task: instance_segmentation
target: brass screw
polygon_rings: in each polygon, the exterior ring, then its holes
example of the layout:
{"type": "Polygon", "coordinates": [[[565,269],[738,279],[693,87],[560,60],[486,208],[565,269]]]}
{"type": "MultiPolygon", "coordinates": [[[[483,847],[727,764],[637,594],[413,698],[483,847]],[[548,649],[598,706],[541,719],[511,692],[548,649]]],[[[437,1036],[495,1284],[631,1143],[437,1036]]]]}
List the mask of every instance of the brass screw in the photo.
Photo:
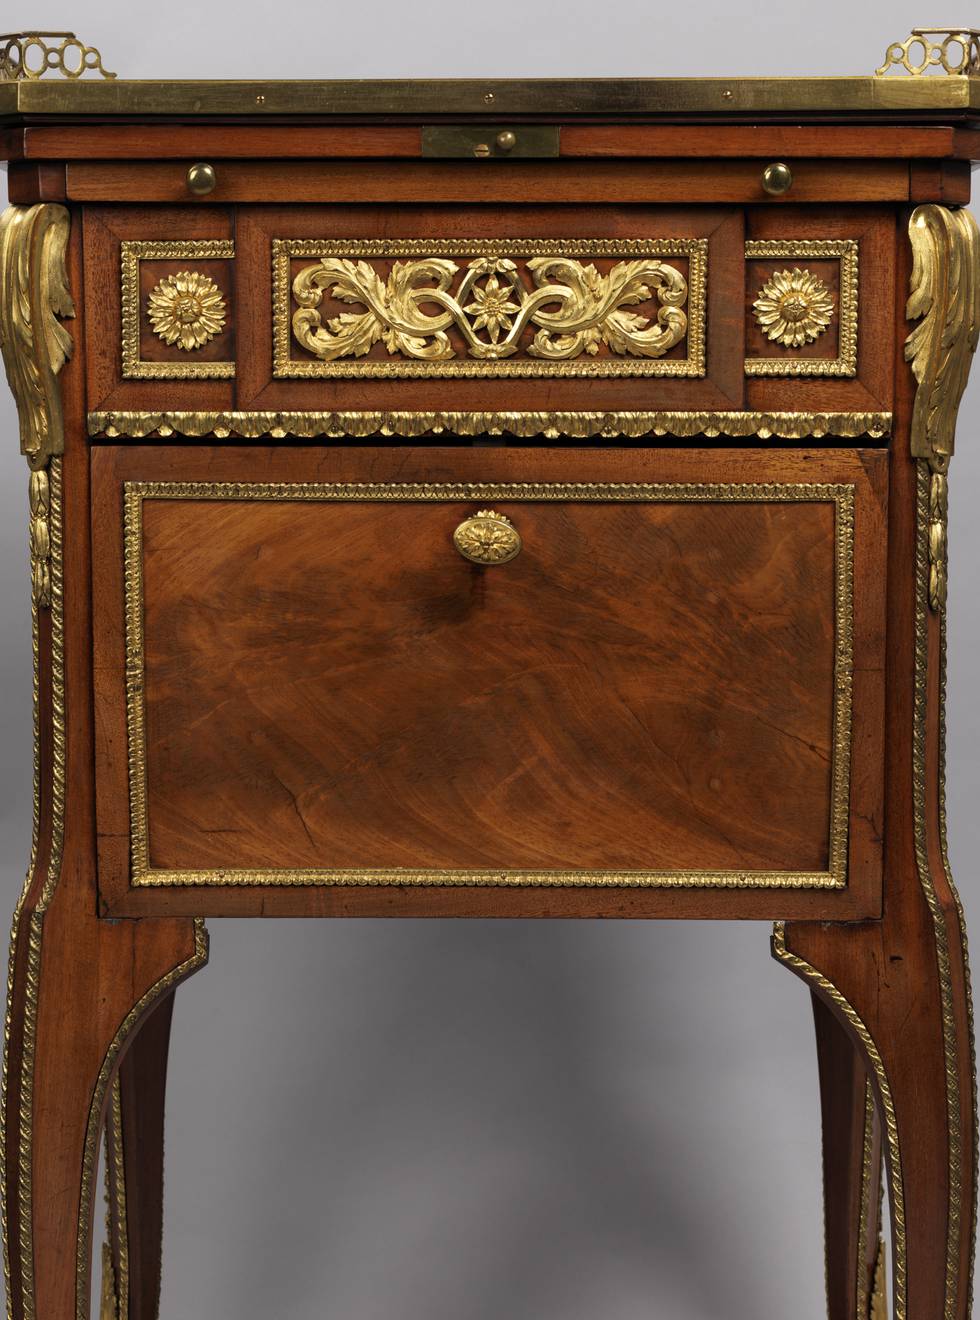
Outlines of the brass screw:
{"type": "Polygon", "coordinates": [[[187,188],[193,194],[199,196],[206,195],[213,191],[216,186],[217,181],[215,169],[212,165],[200,162],[191,165],[187,171],[187,188]]]}
{"type": "Polygon", "coordinates": [[[257,94],[255,99],[257,105],[261,106],[265,104],[266,99],[264,94],[257,94]]]}
{"type": "Polygon", "coordinates": [[[517,138],[515,133],[510,130],[503,130],[496,136],[496,144],[499,150],[503,152],[510,152],[517,145],[517,138]]]}
{"type": "Polygon", "coordinates": [[[491,90],[485,93],[484,98],[483,98],[486,104],[492,104],[494,100],[494,94],[491,90]]]}
{"type": "Polygon", "coordinates": [[[479,143],[474,146],[473,151],[474,156],[482,158],[490,156],[490,146],[486,143],[479,143]]]}
{"type": "Polygon", "coordinates": [[[733,93],[731,89],[725,89],[722,93],[722,99],[729,100],[733,99],[733,93]]]}
{"type": "Polygon", "coordinates": [[[793,175],[789,166],[782,162],[775,162],[766,167],[762,175],[762,188],[768,194],[775,196],[783,195],[789,191],[793,182],[793,175]]]}

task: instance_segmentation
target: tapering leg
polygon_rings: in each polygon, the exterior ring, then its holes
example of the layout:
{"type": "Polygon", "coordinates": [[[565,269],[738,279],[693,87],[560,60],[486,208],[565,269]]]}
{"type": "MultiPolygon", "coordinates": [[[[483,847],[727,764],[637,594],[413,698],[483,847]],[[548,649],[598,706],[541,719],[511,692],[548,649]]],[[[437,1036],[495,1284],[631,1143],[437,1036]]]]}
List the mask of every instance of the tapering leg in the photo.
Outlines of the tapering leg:
{"type": "Polygon", "coordinates": [[[815,993],[812,998],[816,1037],[822,1111],[824,1206],[828,1320],[868,1320],[879,1247],[879,1193],[881,1173],[881,1146],[874,1094],[860,1051],[829,1008],[815,993]]]}
{"type": "Polygon", "coordinates": [[[159,1310],[163,1216],[164,1109],[169,1043],[174,997],[172,992],[164,996],[136,1034],[121,1063],[106,1119],[106,1150],[109,1268],[118,1320],[156,1320],[159,1310]]]}
{"type": "MultiPolygon", "coordinates": [[[[185,920],[99,921],[56,902],[48,911],[22,913],[14,936],[12,993],[5,1094],[4,1174],[9,1288],[12,1320],[88,1320],[92,1232],[100,1135],[108,1114],[111,1133],[120,1114],[113,1112],[113,1083],[141,1024],[152,1032],[138,1056],[125,1067],[127,1077],[146,1055],[157,1055],[170,1013],[153,1023],[152,1013],[176,985],[207,960],[204,926],[185,920]]],[[[159,1222],[159,1141],[152,1136],[158,1124],[151,1114],[144,1134],[137,1122],[133,1139],[150,1150],[135,1210],[147,1205],[159,1222]]],[[[118,1272],[102,1306],[107,1320],[117,1320],[118,1272]]],[[[134,1281],[140,1296],[155,1285],[140,1268],[134,1281]]],[[[156,1081],[143,1086],[140,1095],[162,1092],[162,1074],[157,1066],[156,1081]]],[[[125,1126],[124,1083],[118,1091],[125,1126]]]]}

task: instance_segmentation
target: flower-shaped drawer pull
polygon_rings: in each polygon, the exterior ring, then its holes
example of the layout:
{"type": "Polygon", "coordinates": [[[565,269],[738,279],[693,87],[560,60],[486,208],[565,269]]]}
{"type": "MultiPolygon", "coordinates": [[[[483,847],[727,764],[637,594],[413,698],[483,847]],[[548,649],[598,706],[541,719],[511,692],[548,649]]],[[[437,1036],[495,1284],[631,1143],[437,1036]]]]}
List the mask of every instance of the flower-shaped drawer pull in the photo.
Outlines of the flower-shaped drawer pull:
{"type": "Polygon", "coordinates": [[[453,539],[455,547],[464,558],[476,564],[486,566],[503,564],[515,559],[522,547],[522,538],[508,518],[491,510],[483,510],[465,520],[454,530],[453,539]]]}

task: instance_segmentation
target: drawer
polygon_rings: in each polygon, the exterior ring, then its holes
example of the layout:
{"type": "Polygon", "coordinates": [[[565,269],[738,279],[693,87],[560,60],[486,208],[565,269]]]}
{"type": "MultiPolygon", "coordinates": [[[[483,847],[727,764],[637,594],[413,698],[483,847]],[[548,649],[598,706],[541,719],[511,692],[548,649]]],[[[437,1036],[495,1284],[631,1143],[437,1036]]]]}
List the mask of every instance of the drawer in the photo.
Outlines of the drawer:
{"type": "Polygon", "coordinates": [[[443,408],[539,409],[560,390],[562,406],[572,409],[738,408],[742,401],[741,337],[723,311],[742,290],[743,217],[736,208],[606,207],[380,207],[245,208],[237,220],[239,260],[251,274],[243,288],[240,404],[258,409],[443,408]]]}
{"type": "Polygon", "coordinates": [[[117,359],[101,354],[89,372],[92,409],[228,408],[263,411],[382,409],[541,409],[559,386],[567,409],[739,408],[745,392],[739,327],[727,311],[742,298],[743,216],[737,208],[605,207],[337,206],[145,211],[90,207],[86,224],[86,271],[99,290],[100,341],[117,359]],[[106,339],[105,297],[117,302],[106,339]]]}
{"type": "Polygon", "coordinates": [[[89,407],[93,412],[299,414],[312,419],[350,411],[446,412],[563,411],[619,414],[769,412],[881,414],[891,409],[891,361],[875,347],[888,341],[894,299],[894,215],[885,208],[606,206],[262,206],[158,209],[89,207],[84,220],[89,353],[89,407]]]}
{"type": "Polygon", "coordinates": [[[108,911],[323,911],[412,910],[467,914],[539,910],[628,915],[871,915],[879,904],[886,454],[833,450],[767,455],[738,450],[632,451],[489,449],[99,448],[93,454],[99,885],[108,911]]]}

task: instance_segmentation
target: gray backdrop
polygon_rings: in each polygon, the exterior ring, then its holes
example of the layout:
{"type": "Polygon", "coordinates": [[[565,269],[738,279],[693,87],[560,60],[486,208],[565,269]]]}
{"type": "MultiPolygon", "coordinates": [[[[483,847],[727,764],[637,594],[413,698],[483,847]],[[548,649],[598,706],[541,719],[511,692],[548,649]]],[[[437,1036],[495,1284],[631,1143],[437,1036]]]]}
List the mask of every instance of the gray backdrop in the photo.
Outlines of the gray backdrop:
{"type": "MultiPolygon", "coordinates": [[[[816,1320],[823,1312],[819,1122],[808,991],[769,958],[767,924],[210,921],[213,961],[177,994],[169,1100],[163,1320],[766,1320],[816,1320]]],[[[2,27],[69,27],[102,49],[107,67],[129,77],[304,77],[870,74],[889,43],[934,17],[916,3],[824,1],[816,12],[770,0],[748,4],[498,0],[491,6],[430,0],[279,6],[228,0],[135,5],[129,0],[50,0],[7,12],[2,27]]],[[[980,388],[974,383],[965,400],[951,488],[949,783],[952,857],[969,916],[980,921],[975,857],[980,847],[980,705],[975,690],[980,600],[974,587],[980,554],[980,388]]],[[[4,389],[0,406],[0,906],[12,909],[29,851],[31,726],[26,467],[18,454],[14,410],[4,389]]]]}

